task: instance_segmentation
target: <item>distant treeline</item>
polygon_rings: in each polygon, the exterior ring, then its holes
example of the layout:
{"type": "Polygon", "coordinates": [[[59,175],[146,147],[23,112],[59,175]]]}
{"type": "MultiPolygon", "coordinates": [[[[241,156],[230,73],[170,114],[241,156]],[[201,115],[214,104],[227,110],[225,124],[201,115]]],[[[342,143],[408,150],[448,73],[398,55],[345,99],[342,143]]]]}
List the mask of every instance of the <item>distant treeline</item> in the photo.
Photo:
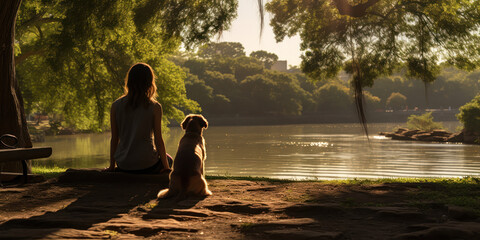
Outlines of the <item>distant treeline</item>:
{"type": "MultiPolygon", "coordinates": [[[[185,83],[188,98],[197,101],[200,105],[204,114],[216,116],[263,116],[267,115],[280,116],[297,116],[324,113],[334,114],[354,111],[353,99],[349,81],[350,75],[340,74],[339,78],[314,80],[307,77],[295,66],[285,71],[278,71],[270,70],[271,65],[279,58],[274,54],[263,51],[252,52],[250,56],[246,56],[243,46],[239,43],[222,42],[207,44],[200,48],[196,54],[185,56],[175,57],[173,61],[187,72],[185,83]]],[[[427,85],[419,80],[406,78],[401,69],[394,75],[377,79],[373,87],[366,89],[365,96],[367,111],[374,111],[437,108],[457,108],[468,102],[478,93],[479,85],[480,71],[469,73],[451,67],[445,66],[435,81],[427,85]]]]}

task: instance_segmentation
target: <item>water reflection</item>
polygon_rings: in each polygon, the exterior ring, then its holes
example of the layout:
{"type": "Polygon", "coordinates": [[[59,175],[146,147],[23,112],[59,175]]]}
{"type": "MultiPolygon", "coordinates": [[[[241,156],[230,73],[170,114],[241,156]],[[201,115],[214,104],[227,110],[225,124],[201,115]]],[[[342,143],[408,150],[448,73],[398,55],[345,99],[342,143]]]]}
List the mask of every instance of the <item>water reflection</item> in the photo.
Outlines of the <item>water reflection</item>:
{"type": "MultiPolygon", "coordinates": [[[[373,136],[368,143],[358,124],[320,124],[316,125],[256,126],[211,127],[204,132],[207,143],[207,157],[206,170],[209,175],[258,176],[295,179],[365,178],[390,177],[447,177],[480,176],[479,146],[473,145],[428,143],[401,141],[393,141],[380,136],[373,136]]],[[[93,135],[66,136],[49,138],[42,145],[52,146],[55,151],[49,160],[34,161],[34,164],[67,167],[104,167],[108,164],[109,134],[93,135]]],[[[179,128],[173,128],[166,140],[167,152],[174,154],[182,133],[179,128]]],[[[371,124],[370,132],[388,131],[395,127],[395,124],[371,124]]]]}

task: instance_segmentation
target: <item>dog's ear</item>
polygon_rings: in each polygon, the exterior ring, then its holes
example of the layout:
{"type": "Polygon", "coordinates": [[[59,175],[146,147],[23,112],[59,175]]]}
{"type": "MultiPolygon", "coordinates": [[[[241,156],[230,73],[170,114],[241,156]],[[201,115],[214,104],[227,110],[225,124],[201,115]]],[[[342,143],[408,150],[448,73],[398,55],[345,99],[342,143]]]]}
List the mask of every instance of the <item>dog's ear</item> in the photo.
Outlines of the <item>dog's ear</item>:
{"type": "Polygon", "coordinates": [[[207,129],[208,127],[208,121],[201,115],[200,114],[201,124],[200,124],[203,128],[207,129]]]}
{"type": "Polygon", "coordinates": [[[181,126],[184,131],[186,129],[189,122],[192,118],[192,117],[191,115],[187,115],[185,119],[182,121],[181,126]]]}

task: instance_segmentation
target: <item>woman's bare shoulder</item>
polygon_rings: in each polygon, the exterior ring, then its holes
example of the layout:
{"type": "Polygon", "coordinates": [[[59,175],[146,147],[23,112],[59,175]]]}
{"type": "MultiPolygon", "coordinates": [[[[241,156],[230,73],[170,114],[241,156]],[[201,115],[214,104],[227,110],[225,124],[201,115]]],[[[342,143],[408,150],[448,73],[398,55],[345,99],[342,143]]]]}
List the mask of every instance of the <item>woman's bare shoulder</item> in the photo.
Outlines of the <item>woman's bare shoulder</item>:
{"type": "Polygon", "coordinates": [[[122,96],[118,98],[111,104],[118,104],[120,102],[124,101],[126,98],[126,96],[122,96]]]}
{"type": "Polygon", "coordinates": [[[112,108],[116,108],[116,106],[120,104],[120,103],[124,101],[125,97],[126,96],[121,96],[112,103],[112,108]]]}
{"type": "Polygon", "coordinates": [[[157,101],[152,101],[154,111],[160,111],[161,113],[162,109],[162,105],[157,101]]]}

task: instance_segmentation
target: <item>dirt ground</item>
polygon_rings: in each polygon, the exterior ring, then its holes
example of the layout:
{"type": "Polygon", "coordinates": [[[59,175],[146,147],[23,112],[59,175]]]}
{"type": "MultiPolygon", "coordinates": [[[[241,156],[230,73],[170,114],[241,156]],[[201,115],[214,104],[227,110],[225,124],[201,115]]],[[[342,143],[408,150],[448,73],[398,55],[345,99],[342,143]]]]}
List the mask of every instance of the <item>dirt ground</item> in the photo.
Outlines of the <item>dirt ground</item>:
{"type": "Polygon", "coordinates": [[[138,176],[114,173],[100,173],[96,171],[69,171],[61,177],[44,182],[21,185],[5,185],[0,188],[0,239],[209,239],[423,239],[480,239],[480,219],[476,213],[456,206],[450,206],[433,201],[420,203],[412,197],[422,189],[441,189],[437,184],[392,183],[388,184],[358,185],[328,184],[315,182],[275,182],[232,180],[208,180],[214,195],[203,199],[189,199],[177,202],[173,200],[157,200],[156,195],[159,190],[167,186],[168,176],[138,176]]]}

